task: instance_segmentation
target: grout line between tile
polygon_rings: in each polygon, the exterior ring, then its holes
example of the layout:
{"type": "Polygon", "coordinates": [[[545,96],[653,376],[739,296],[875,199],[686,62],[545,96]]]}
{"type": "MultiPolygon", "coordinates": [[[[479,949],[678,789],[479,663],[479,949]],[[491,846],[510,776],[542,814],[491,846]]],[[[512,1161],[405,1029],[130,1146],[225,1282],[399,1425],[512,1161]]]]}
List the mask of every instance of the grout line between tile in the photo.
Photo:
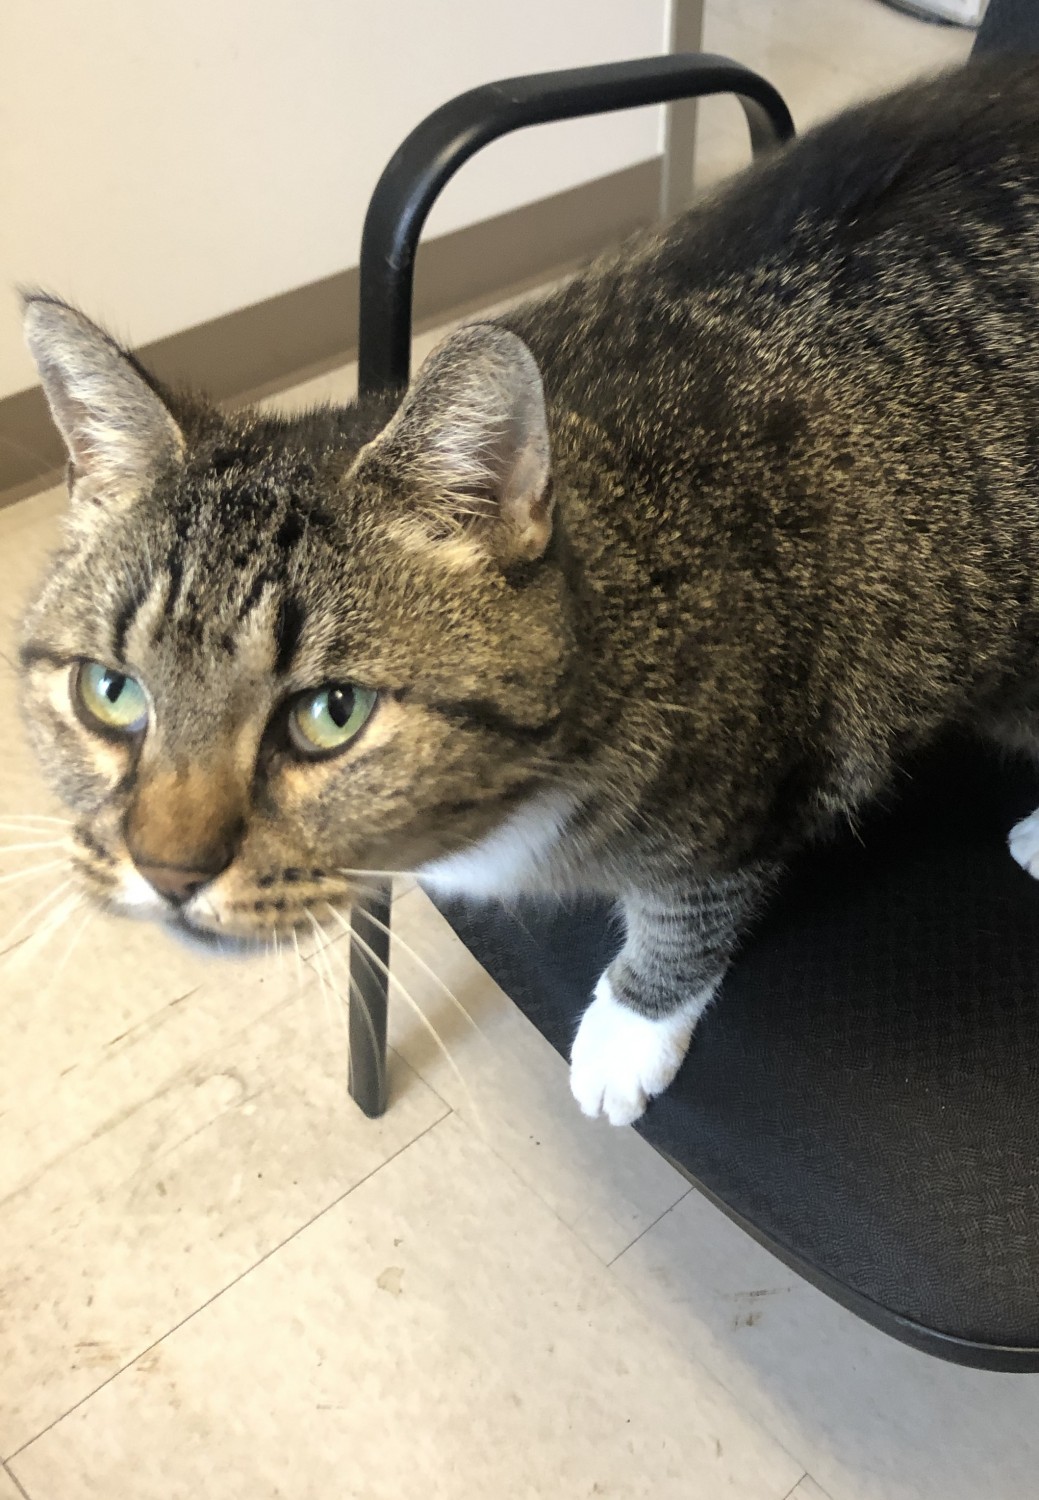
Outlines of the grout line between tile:
{"type": "Polygon", "coordinates": [[[32,1500],[29,1493],[21,1483],[5,1461],[0,1460],[0,1472],[6,1475],[20,1495],[26,1498],[24,1500],[32,1500]]]}
{"type": "Polygon", "coordinates": [[[292,1232],[150,1343],[64,1412],[55,1418],[0,1461],[6,1470],[9,1463],[141,1359],[218,1300],[246,1277],[339,1205],[362,1185],[436,1128],[454,1113],[450,1106],[445,1106],[445,1112],[305,1222],[297,1226],[292,1232]]]}
{"type": "MultiPolygon", "coordinates": [[[[91,1134],[88,1140],[100,1140],[166,1093],[172,1082],[189,1074],[208,1058],[224,1049],[253,1027],[275,1015],[281,1010],[298,1002],[302,990],[280,999],[222,1039],[217,1040],[184,1065],[152,1092],[136,1103],[118,1112],[91,1134]]],[[[81,1139],[73,1143],[45,1162],[41,1168],[25,1181],[19,1183],[0,1198],[0,1209],[4,1208],[20,1195],[30,1189],[43,1175],[82,1148],[88,1141],[81,1139]]],[[[161,1015],[162,1011],[192,996],[205,986],[200,984],[160,1006],[151,1016],[161,1015]]]]}
{"type": "MultiPolygon", "coordinates": [[[[572,1235],[604,1265],[608,1268],[694,1189],[688,1185],[674,1201],[670,1204],[627,1245],[608,1261],[603,1261],[599,1255],[567,1221],[557,1207],[541,1193],[536,1181],[526,1177],[519,1169],[494,1143],[489,1132],[484,1129],[480,1119],[471,1119],[467,1105],[459,1105],[455,1111],[459,1118],[518,1182],[535,1196],[545,1209],[551,1213],[565,1230],[572,1235]]],[[[426,1077],[411,1069],[438,1098],[443,1098],[426,1077]]],[[[346,941],[350,935],[344,934],[332,941],[346,941]]],[[[315,955],[311,954],[303,961],[308,964],[315,955]]],[[[470,1094],[470,1103],[478,1109],[474,1100],[470,1094]]]]}
{"type": "Polygon", "coordinates": [[[410,1075],[414,1079],[432,1094],[444,1107],[447,1112],[460,1114],[439,1091],[435,1086],[431,1083],[392,1045],[387,1044],[387,1059],[394,1058],[400,1067],[406,1070],[410,1075]]]}
{"type": "MultiPolygon", "coordinates": [[[[481,1128],[478,1122],[470,1119],[465,1106],[459,1106],[454,1111],[458,1118],[521,1186],[535,1197],[545,1210],[551,1214],[566,1232],[576,1240],[601,1265],[608,1269],[634,1244],[694,1189],[689,1187],[626,1246],[609,1261],[604,1261],[594,1247],[586,1241],[573,1224],[569,1223],[555,1204],[545,1197],[533,1177],[528,1178],[495,1144],[488,1133],[481,1128]]],[[[423,1082],[432,1089],[431,1085],[423,1078],[423,1082]]]]}
{"type": "MultiPolygon", "coordinates": [[[[606,1263],[608,1268],[612,1268],[620,1258],[628,1252],[635,1245],[669,1213],[696,1189],[688,1185],[675,1201],[667,1207],[628,1244],[606,1263]]],[[[787,1500],[787,1496],[782,1499],[787,1500]]]]}
{"type": "MultiPolygon", "coordinates": [[[[780,1437],[777,1430],[771,1426],[767,1419],[748,1404],[744,1396],[718,1371],[707,1350],[693,1356],[687,1352],[687,1358],[706,1371],[716,1383],[742,1411],[746,1412],[762,1431],[784,1452],[793,1460],[799,1461],[798,1455],[792,1452],[786,1440],[780,1437]]],[[[655,1225],[650,1225],[608,1264],[611,1269],[655,1225]]],[[[795,1497],[798,1486],[811,1476],[807,1470],[802,1473],[793,1488],[777,1500],[790,1500],[795,1497]]],[[[679,1199],[653,1222],[658,1223],[680,1203],[697,1189],[690,1185],[679,1199]]],[[[643,1306],[641,1299],[636,1291],[620,1282],[622,1287],[637,1306],[643,1306]]]]}

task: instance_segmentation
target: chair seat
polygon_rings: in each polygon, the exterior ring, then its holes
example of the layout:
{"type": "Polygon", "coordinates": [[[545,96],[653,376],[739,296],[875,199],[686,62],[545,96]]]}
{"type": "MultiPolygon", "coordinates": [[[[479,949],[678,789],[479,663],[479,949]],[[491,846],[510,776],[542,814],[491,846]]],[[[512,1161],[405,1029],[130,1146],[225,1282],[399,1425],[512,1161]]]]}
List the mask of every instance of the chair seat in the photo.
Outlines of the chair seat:
{"type": "MultiPolygon", "coordinates": [[[[1011,824],[1039,804],[1039,782],[1033,769],[1010,768],[975,748],[954,744],[914,769],[898,807],[872,817],[855,841],[849,836],[804,858],[745,946],[674,1084],[634,1127],[728,1213],[793,1269],[882,1329],[924,1350],[962,1363],[1007,1370],[1039,1370],[1039,886],[1012,862],[1004,841],[1011,824]]],[[[440,908],[478,960],[564,1056],[594,983],[618,944],[618,928],[603,905],[531,906],[518,913],[438,899],[440,908]]]]}

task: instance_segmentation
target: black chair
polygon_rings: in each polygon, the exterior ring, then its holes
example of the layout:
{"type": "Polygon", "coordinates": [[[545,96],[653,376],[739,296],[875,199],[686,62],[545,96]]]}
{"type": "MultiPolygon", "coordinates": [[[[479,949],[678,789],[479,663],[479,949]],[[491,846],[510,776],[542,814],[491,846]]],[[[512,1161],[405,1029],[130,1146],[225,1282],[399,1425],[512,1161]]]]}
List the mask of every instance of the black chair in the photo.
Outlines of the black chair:
{"type": "MultiPolygon", "coordinates": [[[[634,1127],[717,1205],[794,1270],[867,1320],[920,1349],[969,1365],[1012,1371],[1039,1371],[1039,888],[1009,859],[1004,836],[1015,820],[1039,804],[1039,778],[1030,768],[1010,769],[968,744],[948,744],[912,770],[898,807],[877,814],[853,840],[807,855],[741,954],[675,1083],[634,1127]]],[[[427,119],[394,156],[371,202],[362,252],[361,384],[368,389],[403,384],[407,376],[411,271],[420,224],[446,177],[484,142],[520,125],[725,89],[741,95],[757,151],[792,133],[787,110],[768,84],[730,63],[710,57],[678,57],[500,83],[462,96],[427,119]]],[[[561,1053],[567,1053],[581,1012],[616,940],[608,909],[536,908],[516,917],[500,909],[441,902],[441,909],[479,961],[561,1053]]],[[[352,1007],[352,1092],[369,1114],[385,1108],[385,992],[362,961],[354,973],[374,1022],[352,1007]]],[[[1039,8],[994,0],[978,46],[1039,50],[1039,8]]],[[[388,936],[358,907],[354,925],[384,958],[388,936]]],[[[388,899],[373,914],[387,921],[388,899]]]]}

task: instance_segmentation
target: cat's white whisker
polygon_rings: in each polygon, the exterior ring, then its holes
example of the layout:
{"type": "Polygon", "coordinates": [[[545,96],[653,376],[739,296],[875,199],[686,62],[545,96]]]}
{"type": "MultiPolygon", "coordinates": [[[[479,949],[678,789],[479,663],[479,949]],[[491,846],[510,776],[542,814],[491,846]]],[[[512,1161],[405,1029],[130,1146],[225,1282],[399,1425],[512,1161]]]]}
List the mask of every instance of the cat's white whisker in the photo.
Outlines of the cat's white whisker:
{"type": "Polygon", "coordinates": [[[27,912],[23,913],[0,940],[0,955],[10,961],[12,953],[22,948],[25,944],[21,939],[17,945],[12,945],[12,941],[17,933],[51,903],[60,899],[62,894],[72,883],[71,876],[51,890],[27,912]]]}
{"type": "Polygon", "coordinates": [[[274,956],[280,968],[280,962],[282,955],[277,929],[272,929],[271,938],[274,956]]]}
{"type": "Polygon", "coordinates": [[[22,824],[34,822],[71,826],[74,820],[67,817],[28,812],[20,813],[8,812],[0,815],[0,827],[9,824],[22,824]]]}
{"type": "Polygon", "coordinates": [[[62,957],[52,973],[48,983],[46,995],[49,996],[68,963],[73,952],[87,928],[98,914],[98,907],[88,903],[86,912],[81,922],[75,927],[68,944],[62,957]]]}
{"type": "MultiPolygon", "coordinates": [[[[37,930],[31,933],[19,950],[15,961],[20,964],[31,962],[44,951],[48,944],[60,931],[74,914],[83,905],[84,897],[80,894],[74,892],[63,899],[55,909],[50,912],[37,930]]],[[[40,997],[43,1002],[49,999],[55,978],[52,974],[40,997]]]]}
{"type": "MultiPolygon", "coordinates": [[[[347,1045],[348,1066],[351,1053],[351,1041],[348,1008],[344,1003],[344,998],[341,990],[338,985],[333,984],[333,993],[338,1006],[340,1019],[347,1045]]],[[[348,990],[350,997],[349,1004],[353,1005],[354,1001],[355,986],[352,977],[347,974],[348,990]]],[[[367,1015],[367,1006],[365,1010],[367,1015]]]]}
{"type": "Polygon", "coordinates": [[[313,967],[318,977],[321,993],[325,1017],[326,1033],[335,1030],[332,1009],[332,996],[335,988],[334,979],[330,971],[327,960],[320,950],[315,950],[313,957],[313,967]]]}
{"type": "Polygon", "coordinates": [[[347,867],[335,867],[335,873],[354,878],[361,878],[385,880],[391,881],[401,877],[413,877],[416,872],[408,870],[387,870],[359,869],[347,867]]]}
{"type": "Polygon", "coordinates": [[[407,988],[370,946],[356,931],[352,931],[337,911],[335,916],[350,934],[351,944],[357,944],[363,958],[370,967],[374,966],[398,992],[410,1007],[422,1026],[426,1029],[439,1049],[464,1092],[473,1114],[474,1123],[481,1134],[486,1138],[487,1132],[483,1116],[469,1086],[448,1048],[423,1010],[407,988]]]}
{"type": "MultiPolygon", "coordinates": [[[[369,1005],[361,989],[356,982],[351,971],[349,958],[343,960],[341,953],[332,941],[328,941],[323,950],[332,954],[343,966],[348,982],[351,1004],[358,1003],[361,1007],[372,1045],[373,1052],[377,1057],[382,1051],[378,1043],[369,1005]]],[[[339,915],[333,907],[329,906],[329,909],[339,921],[339,915]]],[[[344,1021],[349,1037],[349,1019],[344,1017],[344,1021]]]]}
{"type": "Polygon", "coordinates": [[[313,966],[318,978],[325,1014],[326,1027],[331,1029],[332,1025],[331,1000],[326,970],[322,962],[318,962],[318,956],[315,951],[313,966]]]}
{"type": "MultiPolygon", "coordinates": [[[[374,1026],[371,1016],[370,1008],[361,988],[352,974],[348,972],[347,976],[349,995],[349,1003],[351,1007],[356,1004],[361,1006],[370,1034],[374,1040],[374,1026]]],[[[381,1049],[375,1048],[376,1055],[381,1057],[382,1053],[381,1049]]],[[[346,1023],[349,1034],[349,1020],[347,1016],[346,1023]]]]}
{"type": "Polygon", "coordinates": [[[68,867],[68,859],[54,859],[41,864],[10,872],[0,876],[0,886],[36,877],[59,867],[68,867]]]}
{"type": "Polygon", "coordinates": [[[63,839],[52,839],[48,840],[8,845],[0,841],[0,856],[26,852],[38,852],[44,850],[63,847],[68,848],[68,842],[63,839]]]}
{"type": "MultiPolygon", "coordinates": [[[[316,938],[316,945],[313,953],[314,967],[319,980],[326,1013],[326,1021],[329,1027],[333,1027],[333,1020],[330,1001],[335,988],[334,982],[325,954],[326,945],[324,940],[326,935],[309,909],[306,914],[314,929],[316,938]]],[[[349,1035],[347,1030],[347,1040],[349,1035]]]]}
{"type": "Polygon", "coordinates": [[[72,819],[68,817],[38,817],[33,813],[14,813],[0,819],[0,832],[7,834],[17,834],[23,838],[28,834],[55,834],[59,828],[72,828],[72,819]]]}
{"type": "Polygon", "coordinates": [[[471,1027],[482,1035],[484,1035],[478,1024],[460,1000],[431,966],[400,934],[398,930],[392,928],[369,912],[364,911],[364,919],[391,937],[392,941],[420,968],[430,977],[442,992],[452,1003],[471,1027]]]}
{"type": "Polygon", "coordinates": [[[385,895],[384,891],[375,888],[368,889],[353,887],[349,893],[342,893],[334,900],[325,902],[326,905],[332,905],[341,910],[349,911],[359,904],[370,901],[373,905],[382,901],[385,895]]]}
{"type": "Polygon", "coordinates": [[[82,898],[74,892],[61,900],[45,915],[40,923],[10,955],[10,968],[24,968],[32,963],[43,953],[49,940],[63,927],[66,920],[81,904],[82,898]]]}

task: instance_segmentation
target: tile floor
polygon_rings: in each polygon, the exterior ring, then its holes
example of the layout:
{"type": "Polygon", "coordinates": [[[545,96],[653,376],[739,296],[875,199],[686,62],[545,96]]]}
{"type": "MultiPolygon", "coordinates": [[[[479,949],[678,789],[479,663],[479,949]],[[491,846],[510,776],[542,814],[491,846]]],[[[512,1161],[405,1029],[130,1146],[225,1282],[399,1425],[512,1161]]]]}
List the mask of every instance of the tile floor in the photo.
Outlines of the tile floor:
{"type": "MultiPolygon", "coordinates": [[[[570,1103],[563,1064],[481,971],[414,885],[396,898],[394,968],[401,985],[391,1012],[392,1106],[381,1122],[366,1121],[347,1099],[340,947],[267,962],[204,959],[146,928],[71,909],[57,869],[42,869],[0,887],[0,1197],[0,1500],[267,1500],[648,1497],[682,1500],[1008,1500],[1033,1494],[1039,1461],[1039,1380],[970,1373],[937,1364],[873,1332],[790,1275],[684,1184],[634,1133],[586,1123],[570,1103]],[[753,1293],[757,1320],[739,1315],[753,1293]]],[[[783,88],[799,122],[965,52],[965,35],[912,22],[868,0],[720,0],[708,5],[706,46],[755,65],[783,88]]],[[[53,536],[62,497],[52,492],[0,513],[0,712],[14,714],[13,621],[53,536]]],[[[0,793],[0,844],[9,813],[51,811],[21,740],[10,735],[0,793]]],[[[713,104],[703,110],[699,164],[705,182],[742,159],[739,120],[713,104]]],[[[340,370],[282,398],[298,402],[348,390],[352,372],[340,370]]]]}

